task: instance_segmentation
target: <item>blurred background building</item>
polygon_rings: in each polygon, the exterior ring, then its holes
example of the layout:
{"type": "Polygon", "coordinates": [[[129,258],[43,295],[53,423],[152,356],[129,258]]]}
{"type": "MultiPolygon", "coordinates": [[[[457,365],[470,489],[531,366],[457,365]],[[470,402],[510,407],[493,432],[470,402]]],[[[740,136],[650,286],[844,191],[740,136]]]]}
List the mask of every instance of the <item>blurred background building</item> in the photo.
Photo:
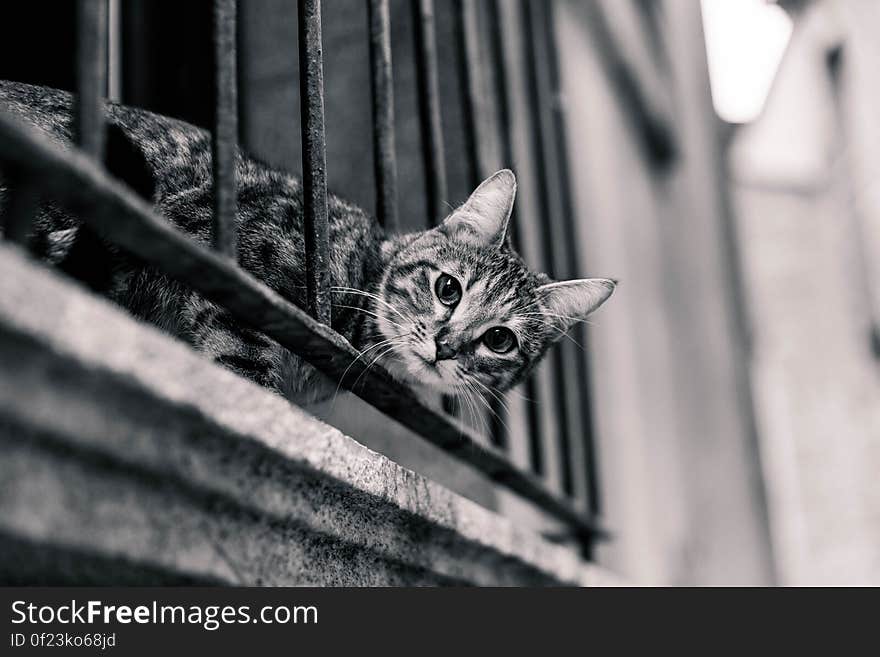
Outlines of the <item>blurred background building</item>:
{"type": "Polygon", "coordinates": [[[772,2],[741,0],[668,1],[634,3],[560,3],[556,22],[561,40],[583,240],[589,266],[621,277],[620,293],[590,328],[601,468],[608,518],[617,535],[603,553],[608,563],[639,581],[692,583],[878,584],[880,563],[880,385],[878,323],[880,236],[880,130],[877,126],[880,6],[870,0],[772,2]],[[656,90],[655,107],[667,109],[678,150],[671,164],[659,167],[639,149],[639,132],[626,123],[629,99],[604,77],[590,32],[588,6],[601,6],[646,95],[656,90]],[[637,7],[654,22],[635,27],[629,11],[637,7]]]}
{"type": "MultiPolygon", "coordinates": [[[[558,89],[530,88],[522,39],[535,15],[530,0],[477,0],[482,116],[493,117],[480,131],[499,119],[497,72],[506,69],[510,87],[506,117],[513,143],[487,136],[487,168],[513,167],[520,181],[518,212],[527,222],[541,214],[542,179],[556,191],[562,170],[544,171],[529,139],[528,115],[536,92],[562,112],[580,276],[606,275],[621,279],[619,290],[587,328],[589,358],[576,356],[589,373],[589,404],[580,409],[583,432],[591,434],[602,520],[614,536],[595,550],[594,561],[636,584],[880,584],[880,249],[880,128],[876,119],[880,90],[880,5],[874,0],[553,0],[549,14],[558,57],[558,89]]],[[[211,120],[210,3],[135,2],[111,3],[111,97],[208,126],[211,120]]],[[[258,157],[293,171],[301,170],[295,4],[281,0],[240,2],[242,141],[258,157]]],[[[329,178],[332,190],[372,210],[373,191],[366,5],[354,0],[325,0],[323,9],[329,178]]],[[[313,409],[359,441],[483,504],[553,534],[553,524],[351,396],[328,408],[313,409]]],[[[394,0],[391,9],[400,221],[404,230],[426,227],[411,2],[394,0]]],[[[45,2],[0,9],[0,76],[73,89],[72,70],[60,54],[72,41],[68,8],[50,3],[59,20],[44,21],[45,2]]],[[[436,20],[449,204],[463,202],[476,179],[469,157],[454,8],[460,3],[437,0],[436,20]]],[[[512,458],[527,461],[527,403],[549,408],[560,389],[547,384],[537,400],[509,397],[508,427],[512,458]]],[[[542,432],[558,430],[547,414],[542,432]]],[[[546,475],[559,488],[560,473],[546,475]]]]}
{"type": "Polygon", "coordinates": [[[880,469],[880,371],[878,331],[880,203],[880,130],[877,126],[880,4],[857,0],[782,3],[794,23],[791,38],[761,115],[732,134],[728,153],[729,173],[750,322],[751,372],[773,547],[779,582],[793,584],[876,584],[880,581],[880,499],[876,480],[880,469]]]}

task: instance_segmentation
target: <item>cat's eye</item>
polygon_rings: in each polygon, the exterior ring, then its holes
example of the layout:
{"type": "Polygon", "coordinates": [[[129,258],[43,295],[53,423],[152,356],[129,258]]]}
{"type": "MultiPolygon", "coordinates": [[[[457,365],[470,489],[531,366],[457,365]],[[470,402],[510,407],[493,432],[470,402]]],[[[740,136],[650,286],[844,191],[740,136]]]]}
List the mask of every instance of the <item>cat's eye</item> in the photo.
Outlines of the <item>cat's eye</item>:
{"type": "Polygon", "coordinates": [[[460,300],[462,296],[462,291],[460,283],[453,277],[447,274],[441,274],[437,279],[435,285],[435,293],[442,304],[449,306],[455,306],[460,300]]]}
{"type": "Polygon", "coordinates": [[[484,333],[482,339],[485,345],[494,352],[502,354],[510,352],[516,345],[516,339],[512,331],[504,327],[493,327],[484,333]]]}

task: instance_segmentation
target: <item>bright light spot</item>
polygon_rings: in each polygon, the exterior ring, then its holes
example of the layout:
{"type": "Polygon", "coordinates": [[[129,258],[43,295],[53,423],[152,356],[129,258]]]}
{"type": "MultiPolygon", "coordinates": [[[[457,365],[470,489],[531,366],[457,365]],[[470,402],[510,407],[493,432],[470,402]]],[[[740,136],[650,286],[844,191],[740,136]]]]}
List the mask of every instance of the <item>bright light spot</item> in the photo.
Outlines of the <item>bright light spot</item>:
{"type": "Polygon", "coordinates": [[[764,105],[776,72],[792,32],[792,21],[783,9],[764,0],[701,0],[712,96],[716,112],[724,120],[731,123],[743,123],[751,121],[759,115],[764,105]]]}

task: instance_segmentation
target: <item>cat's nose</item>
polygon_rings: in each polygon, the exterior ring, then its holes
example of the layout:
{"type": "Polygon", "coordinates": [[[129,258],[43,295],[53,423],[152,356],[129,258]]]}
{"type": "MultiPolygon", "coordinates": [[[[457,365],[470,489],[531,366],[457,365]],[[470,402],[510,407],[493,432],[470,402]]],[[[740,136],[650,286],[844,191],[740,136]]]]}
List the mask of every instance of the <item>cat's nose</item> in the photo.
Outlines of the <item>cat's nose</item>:
{"type": "Polygon", "coordinates": [[[454,359],[457,355],[457,350],[449,344],[449,343],[445,338],[441,338],[435,338],[436,350],[436,357],[435,361],[438,362],[442,360],[454,359]]]}

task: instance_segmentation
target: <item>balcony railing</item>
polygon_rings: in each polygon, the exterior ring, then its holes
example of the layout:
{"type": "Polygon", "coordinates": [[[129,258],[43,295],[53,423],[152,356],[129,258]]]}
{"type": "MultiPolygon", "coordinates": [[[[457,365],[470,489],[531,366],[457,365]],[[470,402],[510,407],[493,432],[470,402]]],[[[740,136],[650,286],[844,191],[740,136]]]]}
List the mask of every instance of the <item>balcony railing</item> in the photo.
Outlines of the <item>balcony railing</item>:
{"type": "MultiPolygon", "coordinates": [[[[213,139],[214,213],[213,251],[196,243],[155,213],[148,203],[106,173],[102,166],[104,103],[107,77],[107,0],[80,0],[78,18],[76,133],[78,149],[62,150],[42,135],[0,114],[0,164],[12,183],[5,228],[6,239],[25,245],[40,199],[48,197],[64,205],[103,236],[227,309],[238,321],[266,334],[396,421],[564,523],[588,554],[593,541],[604,534],[599,524],[600,504],[592,440],[589,391],[585,355],[570,341],[555,347],[542,376],[525,383],[526,396],[537,400],[540,386],[552,386],[552,406],[526,405],[530,464],[520,468],[510,457],[504,421],[494,421],[488,441],[450,412],[428,406],[381,368],[359,358],[356,349],[330,328],[329,253],[333,246],[328,233],[321,14],[321,0],[298,1],[301,120],[308,304],[303,310],[237,266],[235,157],[237,152],[236,0],[214,0],[215,104],[213,139]],[[560,485],[550,487],[546,479],[548,454],[555,458],[560,485]],[[543,429],[549,423],[557,426],[552,438],[543,429]]],[[[578,258],[554,34],[551,3],[522,0],[520,30],[502,30],[501,4],[494,0],[480,7],[472,0],[458,0],[455,5],[468,169],[474,184],[490,173],[483,130],[489,121],[500,138],[502,160],[516,169],[511,118],[510,49],[518,49],[518,61],[524,61],[530,141],[539,212],[536,225],[527,226],[521,213],[514,216],[514,240],[521,243],[525,236],[540,234],[541,264],[552,277],[575,276],[578,258]],[[491,79],[495,106],[487,113],[478,75],[491,79]],[[487,42],[492,65],[482,65],[479,48],[487,42]],[[483,11],[493,25],[482,31],[476,12],[483,11]]],[[[367,0],[368,12],[377,219],[390,232],[398,226],[389,0],[367,0]]],[[[415,52],[427,214],[433,224],[444,218],[447,195],[433,0],[413,0],[415,52]]],[[[502,418],[505,409],[495,401],[495,417],[502,418]]],[[[579,329],[574,337],[583,343],[586,337],[579,329]]]]}

